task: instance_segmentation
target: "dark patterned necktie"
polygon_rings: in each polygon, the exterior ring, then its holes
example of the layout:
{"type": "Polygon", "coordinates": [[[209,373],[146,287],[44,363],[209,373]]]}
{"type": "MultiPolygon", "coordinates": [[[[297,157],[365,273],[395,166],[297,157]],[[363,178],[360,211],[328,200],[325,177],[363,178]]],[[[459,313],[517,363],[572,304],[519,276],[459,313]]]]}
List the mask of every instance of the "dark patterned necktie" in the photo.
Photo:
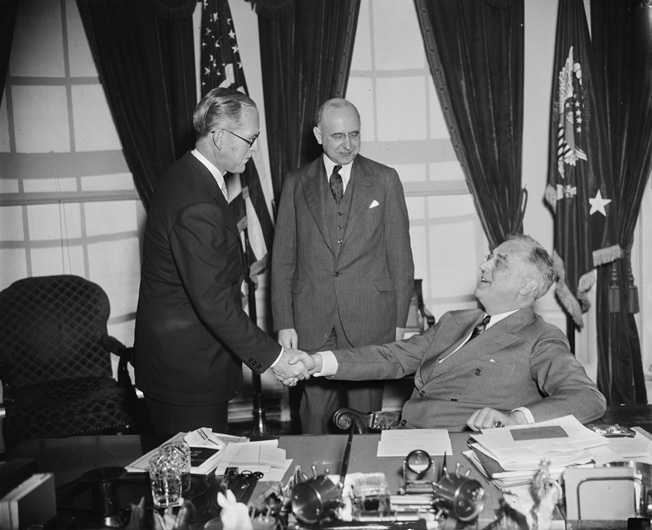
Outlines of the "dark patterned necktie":
{"type": "Polygon", "coordinates": [[[343,183],[342,178],[339,172],[342,167],[341,165],[335,165],[329,181],[332,194],[337,205],[340,201],[343,195],[343,183]]]}
{"type": "Polygon", "coordinates": [[[486,328],[488,324],[490,321],[490,315],[486,315],[483,319],[474,329],[469,339],[469,341],[473,339],[483,332],[486,328]]]}

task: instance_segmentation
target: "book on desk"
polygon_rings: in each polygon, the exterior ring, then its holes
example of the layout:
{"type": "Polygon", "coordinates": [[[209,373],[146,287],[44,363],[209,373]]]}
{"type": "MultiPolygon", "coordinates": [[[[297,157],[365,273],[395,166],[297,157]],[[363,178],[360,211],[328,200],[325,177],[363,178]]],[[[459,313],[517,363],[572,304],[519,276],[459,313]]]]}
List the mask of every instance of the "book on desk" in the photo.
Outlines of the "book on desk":
{"type": "Polygon", "coordinates": [[[0,500],[0,527],[4,530],[18,530],[34,524],[44,525],[56,516],[56,501],[54,477],[53,473],[35,473],[8,492],[0,500]]]}

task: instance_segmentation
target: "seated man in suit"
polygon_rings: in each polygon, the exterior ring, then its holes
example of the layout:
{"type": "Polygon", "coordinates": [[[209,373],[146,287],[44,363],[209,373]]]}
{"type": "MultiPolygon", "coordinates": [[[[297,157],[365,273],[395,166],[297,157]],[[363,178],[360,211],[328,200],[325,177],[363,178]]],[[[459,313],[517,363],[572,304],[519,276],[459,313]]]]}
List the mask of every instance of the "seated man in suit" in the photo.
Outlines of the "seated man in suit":
{"type": "Polygon", "coordinates": [[[289,363],[302,361],[313,375],[347,380],[392,379],[414,374],[414,388],[411,398],[403,405],[401,425],[412,428],[444,428],[455,431],[532,423],[572,414],[581,422],[587,422],[602,416],[606,407],[605,399],[571,352],[566,336],[556,327],[547,323],[533,311],[534,301],[547,293],[555,278],[551,259],[545,249],[529,236],[517,235],[510,237],[493,251],[480,267],[481,275],[474,292],[484,309],[450,311],[443,315],[436,325],[409,339],[383,345],[296,355],[289,363]]]}

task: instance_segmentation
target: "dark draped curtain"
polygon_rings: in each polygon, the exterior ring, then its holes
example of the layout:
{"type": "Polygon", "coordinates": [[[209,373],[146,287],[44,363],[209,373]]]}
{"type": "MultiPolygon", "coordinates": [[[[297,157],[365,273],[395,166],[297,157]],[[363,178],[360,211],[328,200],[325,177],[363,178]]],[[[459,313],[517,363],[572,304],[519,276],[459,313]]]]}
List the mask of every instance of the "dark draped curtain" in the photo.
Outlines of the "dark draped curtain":
{"type": "Polygon", "coordinates": [[[508,233],[521,233],[527,192],[521,188],[524,46],[524,0],[414,0],[430,68],[455,151],[463,169],[486,235],[492,248],[501,243],[508,233]]]}
{"type": "Polygon", "coordinates": [[[16,18],[18,0],[4,0],[0,5],[0,104],[2,101],[8,68],[16,18]]]}
{"type": "Polygon", "coordinates": [[[133,174],[135,184],[143,204],[148,207],[158,181],[164,170],[194,144],[194,131],[192,127],[192,114],[197,101],[196,90],[192,14],[197,4],[195,0],[77,0],[86,33],[129,168],[133,174]]]}
{"type": "Polygon", "coordinates": [[[325,100],[335,97],[344,97],[348,79],[360,5],[360,0],[251,0],[258,16],[260,45],[267,131],[272,180],[275,199],[279,198],[283,181],[288,172],[317,157],[321,151],[312,133],[316,111],[325,100]]]}
{"type": "Polygon", "coordinates": [[[634,232],[645,188],[652,166],[652,2],[633,1],[591,0],[591,19],[593,42],[596,53],[596,63],[601,67],[607,100],[608,124],[608,138],[613,160],[613,172],[618,214],[619,245],[625,250],[624,258],[598,268],[597,297],[598,364],[598,386],[607,399],[608,404],[628,404],[647,403],[640,344],[634,316],[639,310],[637,289],[631,271],[631,252],[634,232]]]}

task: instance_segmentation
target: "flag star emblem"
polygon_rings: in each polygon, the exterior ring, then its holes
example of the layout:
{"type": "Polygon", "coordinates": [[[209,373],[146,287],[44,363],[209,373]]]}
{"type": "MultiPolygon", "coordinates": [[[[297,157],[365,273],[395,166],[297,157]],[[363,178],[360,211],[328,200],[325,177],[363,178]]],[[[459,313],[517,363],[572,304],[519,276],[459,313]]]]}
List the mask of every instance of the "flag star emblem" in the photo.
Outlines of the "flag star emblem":
{"type": "Polygon", "coordinates": [[[590,210],[589,215],[593,215],[594,213],[599,212],[605,216],[607,216],[605,206],[611,202],[613,202],[609,199],[603,198],[602,197],[600,189],[598,189],[595,198],[589,198],[589,203],[592,205],[590,210]]]}

